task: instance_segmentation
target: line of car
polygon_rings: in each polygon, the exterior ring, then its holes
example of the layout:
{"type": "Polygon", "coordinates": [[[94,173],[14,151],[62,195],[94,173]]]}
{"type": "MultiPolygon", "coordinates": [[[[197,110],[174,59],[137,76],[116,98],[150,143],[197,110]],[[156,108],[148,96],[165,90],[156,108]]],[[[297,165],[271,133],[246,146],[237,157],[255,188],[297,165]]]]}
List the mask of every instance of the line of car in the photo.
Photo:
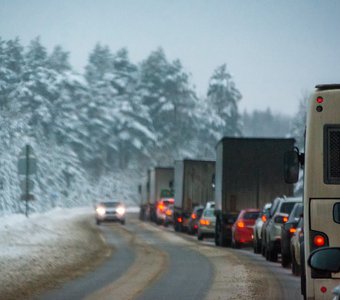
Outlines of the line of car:
{"type": "Polygon", "coordinates": [[[281,254],[281,264],[284,268],[291,266],[293,275],[299,275],[301,268],[301,253],[302,249],[300,246],[303,241],[303,214],[302,216],[303,209],[302,198],[298,197],[278,197],[271,203],[266,204],[263,208],[258,219],[256,221],[254,229],[254,238],[253,247],[255,253],[261,253],[267,260],[275,262],[278,261],[278,255],[281,254]]]}
{"type": "MultiPolygon", "coordinates": [[[[262,210],[254,208],[249,208],[236,212],[231,212],[226,216],[227,220],[229,235],[232,238],[226,244],[234,248],[248,247],[252,246],[255,253],[261,253],[267,260],[276,262],[281,253],[281,264],[284,268],[291,266],[294,275],[299,275],[301,271],[301,263],[302,249],[300,246],[303,241],[303,219],[302,214],[303,210],[302,197],[286,197],[282,196],[276,198],[270,203],[265,204],[262,210]]],[[[214,210],[215,206],[214,202],[207,202],[206,206],[197,206],[193,209],[188,222],[185,227],[185,231],[191,235],[196,235],[198,240],[203,240],[206,238],[214,238],[215,234],[216,219],[214,210]]],[[[157,207],[159,224],[166,226],[173,223],[173,212],[174,208],[173,201],[168,199],[158,204],[160,210],[157,207]]]]}
{"type": "MultiPolygon", "coordinates": [[[[253,246],[254,253],[261,253],[267,260],[275,262],[278,261],[278,255],[281,254],[281,265],[286,268],[290,266],[293,274],[299,276],[304,268],[302,264],[304,260],[303,244],[304,240],[303,227],[303,207],[302,198],[284,197],[278,197],[271,203],[265,204],[262,210],[251,208],[242,210],[238,213],[231,213],[226,216],[231,239],[227,244],[234,248],[240,248],[244,246],[253,246]]],[[[197,235],[197,239],[201,241],[206,238],[213,238],[215,234],[216,219],[214,202],[207,202],[206,206],[196,206],[192,212],[188,223],[187,232],[192,235],[197,235]]],[[[96,204],[95,215],[97,226],[104,222],[118,222],[124,225],[126,209],[123,203],[118,201],[107,201],[96,204]]],[[[167,226],[173,222],[174,201],[170,197],[169,199],[164,199],[158,204],[157,211],[157,224],[167,226]]],[[[335,299],[340,300],[340,286],[334,290],[335,299]]]]}

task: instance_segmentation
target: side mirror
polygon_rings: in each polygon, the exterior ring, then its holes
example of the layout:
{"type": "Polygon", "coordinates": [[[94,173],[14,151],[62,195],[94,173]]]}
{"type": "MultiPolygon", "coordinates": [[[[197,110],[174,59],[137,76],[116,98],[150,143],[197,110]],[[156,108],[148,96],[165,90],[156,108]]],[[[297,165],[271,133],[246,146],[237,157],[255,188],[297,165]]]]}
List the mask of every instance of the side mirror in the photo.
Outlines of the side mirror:
{"type": "Polygon", "coordinates": [[[308,265],[312,268],[318,271],[323,271],[336,273],[340,272],[340,248],[334,248],[328,247],[326,248],[321,248],[314,251],[313,251],[308,259],[308,265]]]}
{"type": "Polygon", "coordinates": [[[290,184],[295,183],[298,181],[299,175],[299,166],[300,168],[299,159],[299,153],[295,150],[291,151],[289,151],[285,152],[284,157],[284,178],[286,183],[290,184]]]}

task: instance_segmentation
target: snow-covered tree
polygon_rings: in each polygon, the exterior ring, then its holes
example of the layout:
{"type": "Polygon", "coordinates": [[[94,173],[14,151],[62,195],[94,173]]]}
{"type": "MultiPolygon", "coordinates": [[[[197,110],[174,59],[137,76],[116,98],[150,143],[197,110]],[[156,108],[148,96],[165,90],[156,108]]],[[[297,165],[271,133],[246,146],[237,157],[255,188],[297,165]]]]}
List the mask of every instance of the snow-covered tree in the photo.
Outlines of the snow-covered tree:
{"type": "Polygon", "coordinates": [[[224,122],[220,132],[221,136],[241,136],[241,120],[240,115],[238,111],[238,103],[241,99],[241,95],[232,79],[232,76],[228,73],[227,68],[224,63],[223,65],[217,68],[214,72],[210,79],[209,84],[207,95],[207,100],[219,116],[224,122]]]}
{"type": "Polygon", "coordinates": [[[111,85],[116,89],[117,93],[114,99],[113,109],[118,115],[113,125],[113,131],[118,138],[117,141],[119,160],[119,166],[125,169],[132,158],[140,160],[145,159],[149,160],[151,156],[149,152],[155,140],[153,129],[148,109],[143,103],[141,98],[137,92],[138,72],[137,67],[130,62],[128,57],[128,53],[126,49],[121,49],[114,55],[111,85]]]}
{"type": "Polygon", "coordinates": [[[189,76],[185,73],[179,59],[169,63],[162,49],[158,49],[150,54],[148,58],[142,62],[140,79],[139,92],[143,99],[143,103],[148,107],[153,126],[155,130],[156,140],[156,147],[154,151],[154,156],[157,163],[168,164],[172,163],[174,159],[177,159],[183,156],[184,151],[192,136],[194,124],[193,121],[196,102],[196,97],[194,92],[189,83],[189,76]]]}
{"type": "Polygon", "coordinates": [[[71,70],[71,66],[69,62],[69,53],[63,50],[61,46],[57,45],[59,46],[54,47],[53,51],[49,56],[47,60],[47,62],[50,68],[58,72],[63,72],[71,70]]]}

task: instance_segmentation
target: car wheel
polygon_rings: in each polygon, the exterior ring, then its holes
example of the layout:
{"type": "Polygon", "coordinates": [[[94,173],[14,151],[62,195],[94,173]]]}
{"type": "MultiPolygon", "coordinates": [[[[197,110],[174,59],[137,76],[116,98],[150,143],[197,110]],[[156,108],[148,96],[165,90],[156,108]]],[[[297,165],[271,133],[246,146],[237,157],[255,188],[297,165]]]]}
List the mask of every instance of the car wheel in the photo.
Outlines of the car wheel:
{"type": "Polygon", "coordinates": [[[284,254],[282,254],[281,263],[282,267],[286,268],[289,267],[290,263],[290,260],[288,255],[284,254]]]}
{"type": "Polygon", "coordinates": [[[263,257],[266,257],[266,249],[265,240],[266,239],[262,238],[261,243],[261,253],[263,257]]]}
{"type": "Polygon", "coordinates": [[[239,247],[241,246],[239,242],[235,240],[235,236],[233,234],[232,239],[232,247],[237,249],[241,248],[239,247]]]}
{"type": "Polygon", "coordinates": [[[261,241],[258,237],[256,232],[256,236],[255,237],[257,238],[254,238],[254,253],[261,253],[261,241]]]}
{"type": "Polygon", "coordinates": [[[265,248],[265,256],[266,260],[268,260],[269,262],[270,254],[269,246],[268,246],[266,247],[265,248]]]}
{"type": "Polygon", "coordinates": [[[174,226],[174,228],[175,232],[179,232],[179,226],[177,222],[176,222],[174,226]]]}
{"type": "Polygon", "coordinates": [[[97,218],[96,223],[98,225],[102,224],[101,223],[97,218]]]}
{"type": "Polygon", "coordinates": [[[202,233],[198,233],[197,238],[197,239],[201,241],[202,239],[203,241],[204,235],[202,233]]]}
{"type": "Polygon", "coordinates": [[[300,276],[301,272],[300,267],[296,262],[295,260],[294,267],[294,271],[295,271],[294,275],[299,276],[300,276]]]}
{"type": "Polygon", "coordinates": [[[262,242],[261,244],[261,239],[257,238],[256,243],[256,253],[261,253],[261,246],[262,242]]]}
{"type": "Polygon", "coordinates": [[[123,225],[125,225],[125,220],[122,220],[121,223],[123,225]]]}
{"type": "Polygon", "coordinates": [[[278,258],[278,253],[274,247],[274,245],[270,245],[269,257],[269,261],[276,262],[277,262],[278,258]]]}

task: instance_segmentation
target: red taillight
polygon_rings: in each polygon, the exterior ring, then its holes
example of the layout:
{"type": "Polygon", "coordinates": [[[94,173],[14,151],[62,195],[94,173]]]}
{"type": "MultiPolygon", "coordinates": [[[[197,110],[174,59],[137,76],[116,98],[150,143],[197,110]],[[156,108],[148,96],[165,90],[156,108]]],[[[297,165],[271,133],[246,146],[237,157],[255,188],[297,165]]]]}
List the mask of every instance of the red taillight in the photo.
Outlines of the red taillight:
{"type": "Polygon", "coordinates": [[[327,292],[327,288],[324,286],[323,285],[320,289],[320,290],[322,293],[326,293],[327,292]]]}
{"type": "Polygon", "coordinates": [[[237,223],[237,227],[242,228],[246,227],[245,226],[245,223],[242,221],[238,221],[237,223]]]}
{"type": "Polygon", "coordinates": [[[323,97],[319,96],[318,98],[317,96],[316,102],[320,104],[323,103],[324,100],[323,97]]]}
{"type": "Polygon", "coordinates": [[[320,235],[316,235],[313,240],[314,245],[318,247],[321,247],[325,245],[325,239],[324,237],[320,235]]]}
{"type": "Polygon", "coordinates": [[[296,228],[290,228],[289,231],[291,234],[295,233],[296,232],[296,228]]]}
{"type": "Polygon", "coordinates": [[[262,219],[263,222],[266,222],[267,218],[266,215],[262,215],[261,219],[262,219]]]}
{"type": "Polygon", "coordinates": [[[178,223],[182,223],[183,221],[184,220],[180,217],[177,218],[178,223]]]}
{"type": "Polygon", "coordinates": [[[159,203],[158,208],[162,213],[164,211],[165,207],[163,204],[160,204],[159,203]]]}
{"type": "Polygon", "coordinates": [[[198,229],[198,225],[196,223],[194,226],[194,229],[198,229]]]}
{"type": "Polygon", "coordinates": [[[197,217],[195,213],[192,213],[191,217],[192,219],[196,219],[197,217]]]}
{"type": "Polygon", "coordinates": [[[210,221],[205,219],[200,219],[200,224],[204,226],[206,226],[210,225],[210,221]]]}
{"type": "Polygon", "coordinates": [[[283,217],[283,221],[285,224],[288,220],[288,217],[283,217]]]}

